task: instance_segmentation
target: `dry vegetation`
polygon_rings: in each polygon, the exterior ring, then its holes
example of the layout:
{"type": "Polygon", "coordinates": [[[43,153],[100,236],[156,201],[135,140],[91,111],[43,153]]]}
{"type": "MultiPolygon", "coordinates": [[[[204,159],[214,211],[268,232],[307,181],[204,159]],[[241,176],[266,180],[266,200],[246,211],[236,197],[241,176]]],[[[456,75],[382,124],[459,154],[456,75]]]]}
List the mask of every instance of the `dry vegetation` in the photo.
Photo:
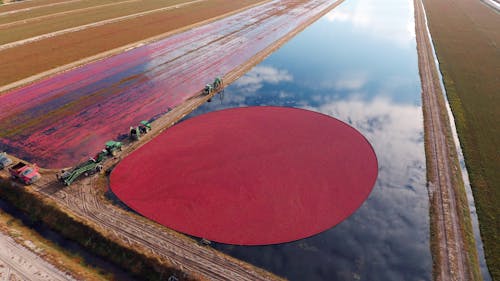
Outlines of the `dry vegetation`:
{"type": "Polygon", "coordinates": [[[22,245],[29,245],[30,248],[45,260],[46,260],[64,272],[70,272],[76,279],[83,280],[108,280],[113,278],[113,277],[96,268],[92,268],[86,265],[84,259],[80,256],[78,254],[72,253],[39,235],[37,232],[26,226],[22,222],[6,213],[0,211],[0,232],[4,232],[14,239],[18,243],[22,245]]]}
{"type": "Polygon", "coordinates": [[[138,253],[137,251],[126,246],[122,242],[112,240],[108,235],[96,231],[94,227],[69,214],[58,207],[52,200],[45,198],[29,189],[11,185],[7,182],[0,180],[0,197],[10,202],[15,206],[30,215],[34,222],[42,222],[54,230],[59,232],[64,236],[82,245],[92,252],[113,262],[142,280],[165,280],[171,275],[181,276],[183,280],[200,280],[200,278],[185,274],[172,266],[172,264],[165,260],[161,260],[146,253],[138,253]]]}
{"type": "Polygon", "coordinates": [[[500,17],[495,11],[478,1],[472,1],[460,0],[456,1],[446,0],[440,1],[424,0],[431,32],[438,57],[449,101],[452,108],[459,136],[464,153],[473,191],[479,219],[481,233],[484,244],[487,263],[493,279],[500,280],[500,209],[498,205],[500,198],[500,178],[498,174],[500,167],[500,156],[498,148],[500,147],[500,112],[498,108],[500,101],[498,91],[500,84],[498,77],[500,62],[500,53],[498,49],[498,44],[500,37],[500,17]]]}

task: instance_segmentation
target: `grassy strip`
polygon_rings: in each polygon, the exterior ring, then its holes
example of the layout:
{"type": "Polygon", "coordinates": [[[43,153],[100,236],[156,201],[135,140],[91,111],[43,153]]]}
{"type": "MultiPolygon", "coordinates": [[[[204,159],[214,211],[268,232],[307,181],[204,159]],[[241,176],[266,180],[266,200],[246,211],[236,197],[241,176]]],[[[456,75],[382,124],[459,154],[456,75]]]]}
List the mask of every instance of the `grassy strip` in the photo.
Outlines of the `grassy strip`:
{"type": "MultiPolygon", "coordinates": [[[[454,189],[457,209],[461,211],[457,214],[459,218],[462,236],[464,243],[463,247],[467,254],[468,262],[471,272],[472,280],[482,280],[478,257],[476,249],[474,233],[472,226],[468,202],[457,154],[450,126],[446,126],[446,136],[448,147],[449,162],[453,165],[451,178],[454,189]]],[[[440,244],[437,229],[438,218],[435,212],[439,207],[439,203],[436,196],[430,196],[430,206],[429,210],[430,220],[430,245],[433,258],[433,269],[434,279],[438,279],[436,275],[440,271],[438,267],[441,263],[441,257],[439,253],[440,244]]],[[[431,160],[435,156],[431,154],[432,149],[430,147],[433,142],[429,138],[429,134],[425,133],[426,172],[427,179],[432,179],[437,177],[434,173],[433,164],[431,160]]],[[[444,100],[444,98],[439,98],[438,102],[441,109],[441,118],[445,124],[449,124],[449,120],[444,100]]],[[[424,128],[425,132],[431,130],[429,127],[429,121],[425,120],[427,115],[427,107],[423,107],[424,114],[424,128]]]]}
{"type": "Polygon", "coordinates": [[[500,102],[498,73],[498,67],[500,63],[500,54],[497,46],[500,39],[500,30],[495,27],[500,26],[500,17],[491,9],[478,1],[459,0],[455,1],[447,0],[440,1],[424,0],[430,28],[439,60],[443,78],[451,108],[455,117],[455,121],[464,154],[473,192],[478,215],[487,264],[491,275],[494,280],[500,280],[500,209],[498,205],[500,198],[500,178],[498,174],[500,167],[500,156],[498,148],[500,147],[500,112],[497,107],[500,102]]]}
{"type": "MultiPolygon", "coordinates": [[[[439,203],[436,196],[433,195],[429,192],[429,213],[430,223],[430,249],[431,249],[433,265],[432,264],[433,279],[437,281],[437,275],[440,271],[439,267],[441,263],[440,247],[440,243],[437,224],[438,222],[438,217],[436,213],[437,208],[439,203]]],[[[424,139],[426,166],[426,171],[427,185],[429,184],[429,179],[435,178],[434,169],[431,168],[433,164],[431,160],[433,156],[431,153],[432,151],[431,147],[432,143],[429,133],[431,129],[429,128],[430,122],[425,118],[429,115],[427,106],[422,106],[424,121],[423,128],[424,126],[424,139]]],[[[428,185],[427,190],[430,192],[431,188],[428,185]]]]}
{"type": "Polygon", "coordinates": [[[4,232],[14,239],[18,243],[22,245],[26,245],[44,259],[64,272],[70,272],[72,276],[79,280],[88,280],[92,281],[96,280],[114,280],[113,276],[98,268],[94,268],[87,265],[82,257],[63,248],[39,235],[37,232],[26,226],[20,221],[6,213],[0,211],[0,232],[4,232]]]}
{"type": "Polygon", "coordinates": [[[176,268],[167,261],[150,257],[143,253],[139,253],[128,246],[112,240],[94,229],[94,228],[62,211],[51,200],[41,197],[27,188],[12,185],[5,181],[0,181],[0,197],[10,202],[15,206],[29,215],[33,221],[40,221],[69,239],[75,241],[88,249],[92,252],[109,260],[120,266],[127,271],[143,280],[167,280],[169,276],[174,275],[181,278],[181,280],[199,280],[194,276],[188,275],[176,268]]]}

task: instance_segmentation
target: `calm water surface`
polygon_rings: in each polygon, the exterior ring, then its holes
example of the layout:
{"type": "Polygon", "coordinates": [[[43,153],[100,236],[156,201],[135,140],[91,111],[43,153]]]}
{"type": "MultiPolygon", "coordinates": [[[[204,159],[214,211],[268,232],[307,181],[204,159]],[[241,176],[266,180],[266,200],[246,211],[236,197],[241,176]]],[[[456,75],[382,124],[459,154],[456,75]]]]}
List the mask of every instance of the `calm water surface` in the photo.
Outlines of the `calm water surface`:
{"type": "Polygon", "coordinates": [[[364,134],[374,146],[379,162],[379,177],[371,195],[358,211],[345,221],[331,229],[312,237],[291,243],[255,247],[214,244],[218,249],[293,280],[430,280],[432,265],[429,242],[428,200],[425,177],[425,162],[423,134],[423,122],[413,17],[413,5],[412,1],[390,0],[348,0],[304,31],[225,90],[222,102],[219,96],[197,110],[190,117],[211,111],[235,107],[268,105],[298,107],[324,113],[348,123],[364,134]]]}

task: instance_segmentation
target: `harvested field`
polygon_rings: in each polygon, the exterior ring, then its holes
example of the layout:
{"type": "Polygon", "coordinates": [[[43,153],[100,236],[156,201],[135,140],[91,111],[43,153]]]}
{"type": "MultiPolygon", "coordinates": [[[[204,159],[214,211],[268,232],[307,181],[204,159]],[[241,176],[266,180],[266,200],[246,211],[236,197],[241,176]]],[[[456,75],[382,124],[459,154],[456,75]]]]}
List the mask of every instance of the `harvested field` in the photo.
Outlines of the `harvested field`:
{"type": "Polygon", "coordinates": [[[455,119],[457,129],[467,166],[476,205],[482,238],[484,243],[486,261],[491,274],[494,280],[500,280],[500,209],[498,205],[500,198],[500,178],[498,174],[500,167],[500,156],[499,152],[500,142],[500,112],[498,108],[500,101],[499,89],[500,83],[498,76],[500,72],[500,52],[498,48],[500,40],[500,15],[494,10],[479,1],[451,0],[438,1],[424,0],[432,36],[439,61],[448,97],[455,119]]]}
{"type": "Polygon", "coordinates": [[[13,13],[15,13],[21,11],[37,9],[41,7],[52,7],[72,2],[77,2],[82,0],[40,0],[38,1],[21,1],[8,5],[1,5],[0,8],[0,14],[13,13]]]}
{"type": "MultiPolygon", "coordinates": [[[[174,9],[176,5],[186,2],[185,0],[171,0],[167,1],[155,0],[147,1],[130,1],[115,3],[112,5],[105,5],[105,2],[92,9],[79,9],[72,13],[68,11],[63,13],[48,15],[43,17],[33,18],[32,20],[26,19],[19,21],[8,21],[0,25],[0,45],[1,45],[41,35],[70,28],[79,27],[84,25],[126,16],[136,17],[136,13],[150,12],[146,15],[149,15],[163,11],[162,9],[174,9]]],[[[192,2],[194,4],[199,2],[192,2]]]]}
{"type": "Polygon", "coordinates": [[[118,164],[111,176],[111,189],[127,205],[143,215],[168,227],[192,235],[223,243],[243,245],[261,245],[283,243],[301,239],[317,234],[338,224],[357,210],[370,194],[377,177],[377,160],[371,145],[357,130],[342,122],[326,115],[299,109],[276,107],[249,107],[213,112],[187,120],[173,127],[133,153],[118,164]]]}
{"type": "Polygon", "coordinates": [[[339,4],[321,0],[308,1],[273,1],[244,11],[240,13],[113,57],[84,66],[26,87],[3,94],[0,98],[0,149],[7,150],[22,158],[37,162],[40,166],[56,168],[71,166],[101,150],[105,141],[116,138],[121,134],[128,133],[128,128],[142,120],[157,117],[191,97],[198,95],[202,87],[216,76],[236,72],[256,55],[273,45],[276,40],[286,38],[289,33],[306,24],[317,15],[339,4]]]}
{"type": "MultiPolygon", "coordinates": [[[[6,85],[25,78],[84,59],[94,56],[102,57],[112,55],[103,53],[133,43],[144,40],[152,40],[156,36],[166,37],[168,33],[191,27],[195,24],[200,24],[208,20],[213,20],[218,17],[264,1],[262,0],[243,0],[239,1],[221,0],[206,0],[183,6],[179,8],[161,11],[118,21],[114,21],[92,27],[76,28],[70,32],[65,32],[56,36],[51,35],[13,47],[6,48],[7,45],[0,45],[0,85],[6,85]]],[[[116,50],[112,53],[122,52],[124,50],[116,50]]]]}
{"type": "MultiPolygon", "coordinates": [[[[84,1],[70,2],[54,6],[47,6],[41,5],[34,9],[24,10],[26,9],[19,9],[12,13],[4,13],[0,12],[0,24],[10,23],[23,20],[31,20],[46,16],[51,16],[56,15],[60,13],[71,12],[77,12],[81,9],[98,7],[102,5],[113,3],[121,3],[125,1],[131,1],[129,0],[123,0],[119,1],[109,0],[90,0],[84,1]]],[[[133,0],[136,1],[141,1],[139,0],[133,0]]]]}

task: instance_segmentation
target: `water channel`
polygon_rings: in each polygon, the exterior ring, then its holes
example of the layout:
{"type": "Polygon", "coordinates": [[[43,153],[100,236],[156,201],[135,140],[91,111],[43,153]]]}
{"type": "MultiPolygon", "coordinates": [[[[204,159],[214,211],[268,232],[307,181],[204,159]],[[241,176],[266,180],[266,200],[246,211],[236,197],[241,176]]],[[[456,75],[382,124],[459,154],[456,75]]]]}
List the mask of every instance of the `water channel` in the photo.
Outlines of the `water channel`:
{"type": "Polygon", "coordinates": [[[374,147],[379,161],[379,176],[371,195],[358,211],[344,222],[316,236],[290,243],[276,245],[249,247],[215,244],[215,248],[292,280],[431,280],[432,265],[429,238],[428,200],[425,176],[425,162],[421,100],[413,16],[413,2],[394,0],[348,0],[294,38],[226,89],[224,93],[198,109],[188,117],[226,108],[267,105],[297,107],[324,113],[346,122],[364,134],[374,147]]]}
{"type": "Polygon", "coordinates": [[[65,249],[74,255],[81,257],[86,265],[93,268],[97,271],[107,273],[107,276],[115,280],[132,281],[138,280],[116,265],[90,252],[79,244],[62,236],[62,235],[54,231],[43,223],[38,221],[33,221],[31,217],[21,211],[8,202],[0,198],[0,213],[4,212],[21,221],[26,226],[37,232],[40,236],[58,246],[65,249]]]}

